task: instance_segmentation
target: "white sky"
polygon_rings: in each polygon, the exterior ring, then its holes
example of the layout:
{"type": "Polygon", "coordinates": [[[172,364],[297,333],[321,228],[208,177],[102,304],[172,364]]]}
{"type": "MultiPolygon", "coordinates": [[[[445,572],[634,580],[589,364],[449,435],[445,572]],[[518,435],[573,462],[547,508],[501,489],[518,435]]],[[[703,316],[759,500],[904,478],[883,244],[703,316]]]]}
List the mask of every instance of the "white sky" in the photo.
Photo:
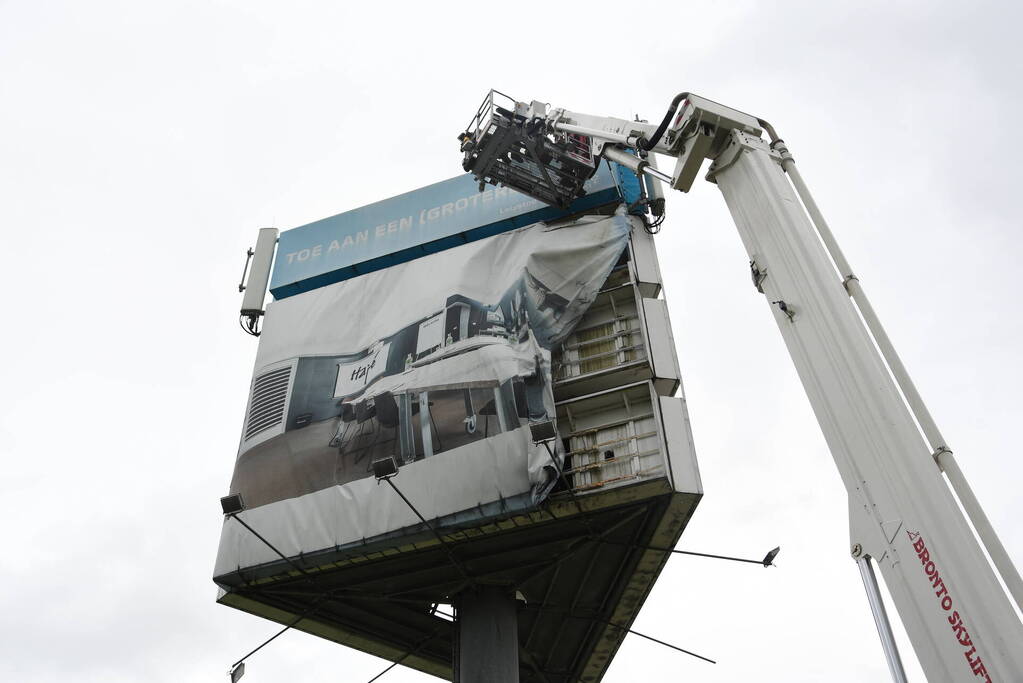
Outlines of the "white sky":
{"type": "MultiPolygon", "coordinates": [[[[1023,563],[1023,465],[1017,451],[1023,370],[1017,360],[1023,313],[1018,302],[1023,237],[1016,138],[1023,85],[1018,3],[861,2],[857,3],[359,3],[172,2],[0,2],[0,211],[5,301],[0,378],[0,529],[0,679],[15,681],[212,681],[277,626],[215,603],[211,572],[221,521],[218,499],[228,488],[256,345],[236,325],[242,256],[261,226],[291,227],[458,174],[456,138],[488,88],[585,112],[659,119],[674,93],[688,89],[766,118],[780,130],[1016,564],[1023,563]]],[[[672,196],[658,243],[706,494],[679,547],[757,557],[781,544],[777,570],[687,557],[672,558],[635,628],[719,660],[714,666],[629,636],[605,681],[881,681],[888,676],[855,565],[849,558],[845,493],[769,312],[749,281],[747,259],[717,189],[701,180],[690,194],[672,196]]],[[[362,681],[388,663],[295,631],[251,658],[245,681],[362,681]]],[[[409,670],[394,670],[384,682],[434,680],[409,670]]],[[[920,681],[907,642],[902,651],[920,681]]]]}

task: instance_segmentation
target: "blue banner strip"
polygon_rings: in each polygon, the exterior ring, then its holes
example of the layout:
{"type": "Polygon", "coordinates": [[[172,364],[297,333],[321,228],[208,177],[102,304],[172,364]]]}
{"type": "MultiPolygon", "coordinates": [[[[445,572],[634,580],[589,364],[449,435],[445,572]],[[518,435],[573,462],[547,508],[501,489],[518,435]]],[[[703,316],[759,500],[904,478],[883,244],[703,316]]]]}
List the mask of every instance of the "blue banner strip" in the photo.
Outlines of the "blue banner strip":
{"type": "MultiPolygon", "coordinates": [[[[457,246],[540,221],[549,221],[606,204],[623,200],[622,192],[606,163],[586,185],[587,195],[579,199],[565,212],[509,189],[489,186],[481,193],[472,177],[466,174],[283,232],[280,236],[269,289],[275,299],[281,299],[457,246]]],[[[624,197],[625,201],[634,201],[635,197],[624,197]]]]}

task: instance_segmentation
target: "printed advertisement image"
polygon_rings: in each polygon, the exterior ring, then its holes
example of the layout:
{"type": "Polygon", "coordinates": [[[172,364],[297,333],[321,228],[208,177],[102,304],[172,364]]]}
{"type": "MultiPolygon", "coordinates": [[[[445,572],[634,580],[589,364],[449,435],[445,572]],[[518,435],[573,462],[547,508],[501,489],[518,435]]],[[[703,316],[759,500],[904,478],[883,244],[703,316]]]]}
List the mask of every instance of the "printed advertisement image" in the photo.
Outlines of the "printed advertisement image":
{"type": "MultiPolygon", "coordinates": [[[[513,501],[522,508],[542,501],[557,482],[551,451],[531,441],[529,425],[555,420],[550,351],[566,337],[586,311],[626,247],[634,218],[618,214],[525,227],[276,301],[268,304],[230,493],[241,493],[252,522],[279,541],[281,550],[289,555],[339,547],[415,525],[418,520],[393,491],[378,485],[371,466],[375,460],[392,456],[400,466],[396,482],[427,519],[439,519],[513,501]]],[[[221,575],[276,558],[234,523],[224,527],[215,575],[221,575]]],[[[560,459],[561,447],[555,443],[552,456],[560,459]]]]}

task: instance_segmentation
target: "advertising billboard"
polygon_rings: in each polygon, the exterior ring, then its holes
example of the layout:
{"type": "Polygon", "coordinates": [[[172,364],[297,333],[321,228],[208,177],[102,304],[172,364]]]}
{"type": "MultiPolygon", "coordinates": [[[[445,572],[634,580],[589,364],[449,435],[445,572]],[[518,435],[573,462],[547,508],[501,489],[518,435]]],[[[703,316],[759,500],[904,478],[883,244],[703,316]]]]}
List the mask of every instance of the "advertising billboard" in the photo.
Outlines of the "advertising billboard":
{"type": "MultiPolygon", "coordinates": [[[[268,304],[231,489],[245,499],[247,519],[289,557],[362,542],[417,524],[416,516],[388,487],[378,487],[370,466],[375,459],[392,456],[399,463],[401,488],[427,519],[448,520],[530,508],[547,496],[557,479],[549,451],[531,442],[529,425],[556,419],[551,370],[551,350],[561,343],[584,315],[627,246],[635,218],[620,213],[549,224],[538,223],[268,304]]],[[[277,559],[275,554],[237,524],[225,524],[215,572],[218,576],[277,559]]]]}

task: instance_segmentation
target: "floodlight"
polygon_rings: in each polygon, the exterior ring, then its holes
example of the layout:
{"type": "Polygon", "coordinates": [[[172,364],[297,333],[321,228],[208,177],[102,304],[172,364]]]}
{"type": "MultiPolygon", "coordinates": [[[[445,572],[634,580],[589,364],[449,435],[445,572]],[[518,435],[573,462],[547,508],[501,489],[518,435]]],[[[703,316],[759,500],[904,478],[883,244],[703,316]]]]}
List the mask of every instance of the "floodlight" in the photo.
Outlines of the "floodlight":
{"type": "Polygon", "coordinates": [[[780,547],[776,547],[767,553],[762,562],[765,568],[773,565],[773,561],[780,551],[780,547]]]}
{"type": "Polygon", "coordinates": [[[232,668],[229,672],[231,683],[237,683],[241,679],[245,672],[245,662],[240,662],[232,668]]]}
{"type": "Polygon", "coordinates": [[[374,475],[378,481],[386,480],[394,476],[398,473],[398,467],[395,459],[392,455],[373,461],[372,468],[374,475]]]}
{"type": "Polygon", "coordinates": [[[557,438],[557,433],[553,421],[549,421],[534,423],[529,424],[531,437],[534,444],[537,444],[553,440],[557,438]]]}
{"type": "Polygon", "coordinates": [[[245,506],[241,494],[231,494],[220,499],[223,514],[228,515],[236,514],[244,510],[245,506]]]}

